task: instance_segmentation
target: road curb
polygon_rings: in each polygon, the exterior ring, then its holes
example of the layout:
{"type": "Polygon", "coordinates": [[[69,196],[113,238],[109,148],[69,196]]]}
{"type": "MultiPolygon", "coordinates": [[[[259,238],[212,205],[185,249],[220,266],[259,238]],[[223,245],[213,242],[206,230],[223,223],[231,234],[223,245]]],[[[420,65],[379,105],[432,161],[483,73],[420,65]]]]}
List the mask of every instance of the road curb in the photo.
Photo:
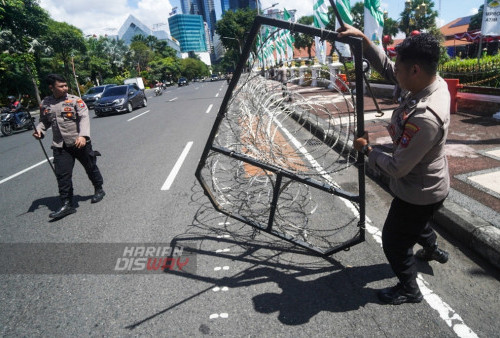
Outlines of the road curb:
{"type": "Polygon", "coordinates": [[[437,224],[451,234],[458,240],[482,256],[498,269],[500,269],[500,230],[485,220],[471,213],[466,209],[451,201],[445,200],[442,207],[435,214],[434,219],[437,224]]]}

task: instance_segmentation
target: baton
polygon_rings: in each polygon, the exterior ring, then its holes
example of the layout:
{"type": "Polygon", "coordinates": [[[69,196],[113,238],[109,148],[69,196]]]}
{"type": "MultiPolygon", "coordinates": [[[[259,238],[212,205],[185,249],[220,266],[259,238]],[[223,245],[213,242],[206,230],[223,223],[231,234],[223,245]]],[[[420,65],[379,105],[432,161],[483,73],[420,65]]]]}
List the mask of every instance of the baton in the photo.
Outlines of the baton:
{"type": "MultiPolygon", "coordinates": [[[[44,154],[55,176],[57,177],[54,166],[53,165],[50,160],[46,151],[42,143],[41,139],[37,138],[44,154]]],[[[26,109],[29,119],[30,123],[34,130],[37,131],[35,124],[31,115],[29,111],[29,103],[26,109]]]]}
{"type": "MultiPolygon", "coordinates": [[[[372,98],[378,113],[377,117],[380,117],[384,115],[384,114],[380,109],[377,101],[376,100],[370,85],[369,83],[365,72],[363,72],[363,77],[370,95],[372,98]]],[[[335,2],[334,4],[334,0],[330,0],[330,3],[332,7],[339,24],[342,28],[345,28],[345,25],[337,8],[335,2]]]]}

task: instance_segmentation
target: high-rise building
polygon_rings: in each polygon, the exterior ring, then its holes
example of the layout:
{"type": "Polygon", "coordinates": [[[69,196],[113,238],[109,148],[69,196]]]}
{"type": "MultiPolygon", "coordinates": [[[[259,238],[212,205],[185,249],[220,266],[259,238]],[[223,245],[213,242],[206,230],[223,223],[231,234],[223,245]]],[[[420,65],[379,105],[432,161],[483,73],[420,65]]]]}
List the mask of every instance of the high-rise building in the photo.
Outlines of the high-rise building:
{"type": "Polygon", "coordinates": [[[249,8],[255,10],[259,7],[258,6],[257,0],[221,0],[221,5],[222,13],[226,12],[228,10],[235,11],[239,9],[249,8]]]}
{"type": "Polygon", "coordinates": [[[230,0],[221,0],[221,9],[222,13],[224,13],[228,10],[230,10],[230,0]]]}
{"type": "Polygon", "coordinates": [[[180,48],[182,53],[195,52],[207,52],[207,45],[203,20],[201,15],[181,14],[177,14],[168,18],[171,34],[180,44],[180,48]]]}
{"type": "Polygon", "coordinates": [[[136,35],[141,35],[145,37],[150,36],[155,36],[159,40],[166,41],[168,46],[176,50],[176,51],[180,57],[180,46],[176,42],[171,39],[171,36],[168,30],[168,24],[166,30],[154,30],[150,28],[138,19],[132,15],[129,15],[118,31],[117,38],[124,40],[126,44],[130,44],[132,39],[136,35]]]}
{"type": "Polygon", "coordinates": [[[188,14],[201,15],[204,21],[208,24],[211,36],[212,37],[214,33],[215,29],[216,19],[215,9],[213,0],[181,0],[181,6],[183,14],[188,14]]]}

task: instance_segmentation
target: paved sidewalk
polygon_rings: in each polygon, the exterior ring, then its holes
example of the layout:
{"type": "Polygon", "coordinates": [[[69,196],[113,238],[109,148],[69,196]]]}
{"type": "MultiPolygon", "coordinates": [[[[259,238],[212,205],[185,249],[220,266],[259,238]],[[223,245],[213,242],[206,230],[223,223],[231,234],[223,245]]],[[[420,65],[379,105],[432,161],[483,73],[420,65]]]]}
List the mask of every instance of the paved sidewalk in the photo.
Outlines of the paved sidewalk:
{"type": "MultiPolygon", "coordinates": [[[[446,148],[449,165],[451,181],[451,191],[443,206],[437,213],[435,217],[435,222],[455,238],[475,251],[488,260],[495,267],[500,268],[500,122],[492,117],[474,115],[463,111],[451,115],[451,120],[446,148]]],[[[370,143],[375,146],[384,148],[390,152],[392,142],[386,130],[386,126],[396,105],[389,99],[377,99],[380,109],[385,112],[384,116],[377,117],[375,105],[371,97],[365,96],[364,104],[365,108],[365,128],[370,134],[370,143]]],[[[300,89],[301,95],[317,100],[320,96],[327,101],[336,102],[336,107],[342,109],[342,105],[336,97],[340,95],[329,90],[311,87],[300,89]]],[[[388,177],[375,177],[367,165],[367,174],[375,178],[383,184],[388,184],[388,177]]]]}

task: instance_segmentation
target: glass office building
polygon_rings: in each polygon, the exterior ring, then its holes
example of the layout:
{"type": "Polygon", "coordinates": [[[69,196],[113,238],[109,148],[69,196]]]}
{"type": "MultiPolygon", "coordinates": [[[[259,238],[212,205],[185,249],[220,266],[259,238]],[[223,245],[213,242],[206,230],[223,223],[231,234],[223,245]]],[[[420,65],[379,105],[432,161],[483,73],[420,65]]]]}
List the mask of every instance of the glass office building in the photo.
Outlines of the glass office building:
{"type": "Polygon", "coordinates": [[[208,24],[210,31],[211,36],[213,36],[215,30],[216,18],[215,9],[213,0],[181,0],[181,6],[183,14],[188,14],[201,15],[204,21],[208,24]]]}
{"type": "Polygon", "coordinates": [[[178,14],[168,18],[171,35],[180,43],[180,48],[182,53],[193,52],[207,52],[207,43],[205,35],[204,25],[202,16],[198,15],[184,14],[178,14]]]}
{"type": "Polygon", "coordinates": [[[228,10],[235,11],[239,9],[250,8],[248,9],[256,10],[258,5],[257,2],[259,0],[221,0],[221,5],[222,13],[226,12],[228,10]]]}

